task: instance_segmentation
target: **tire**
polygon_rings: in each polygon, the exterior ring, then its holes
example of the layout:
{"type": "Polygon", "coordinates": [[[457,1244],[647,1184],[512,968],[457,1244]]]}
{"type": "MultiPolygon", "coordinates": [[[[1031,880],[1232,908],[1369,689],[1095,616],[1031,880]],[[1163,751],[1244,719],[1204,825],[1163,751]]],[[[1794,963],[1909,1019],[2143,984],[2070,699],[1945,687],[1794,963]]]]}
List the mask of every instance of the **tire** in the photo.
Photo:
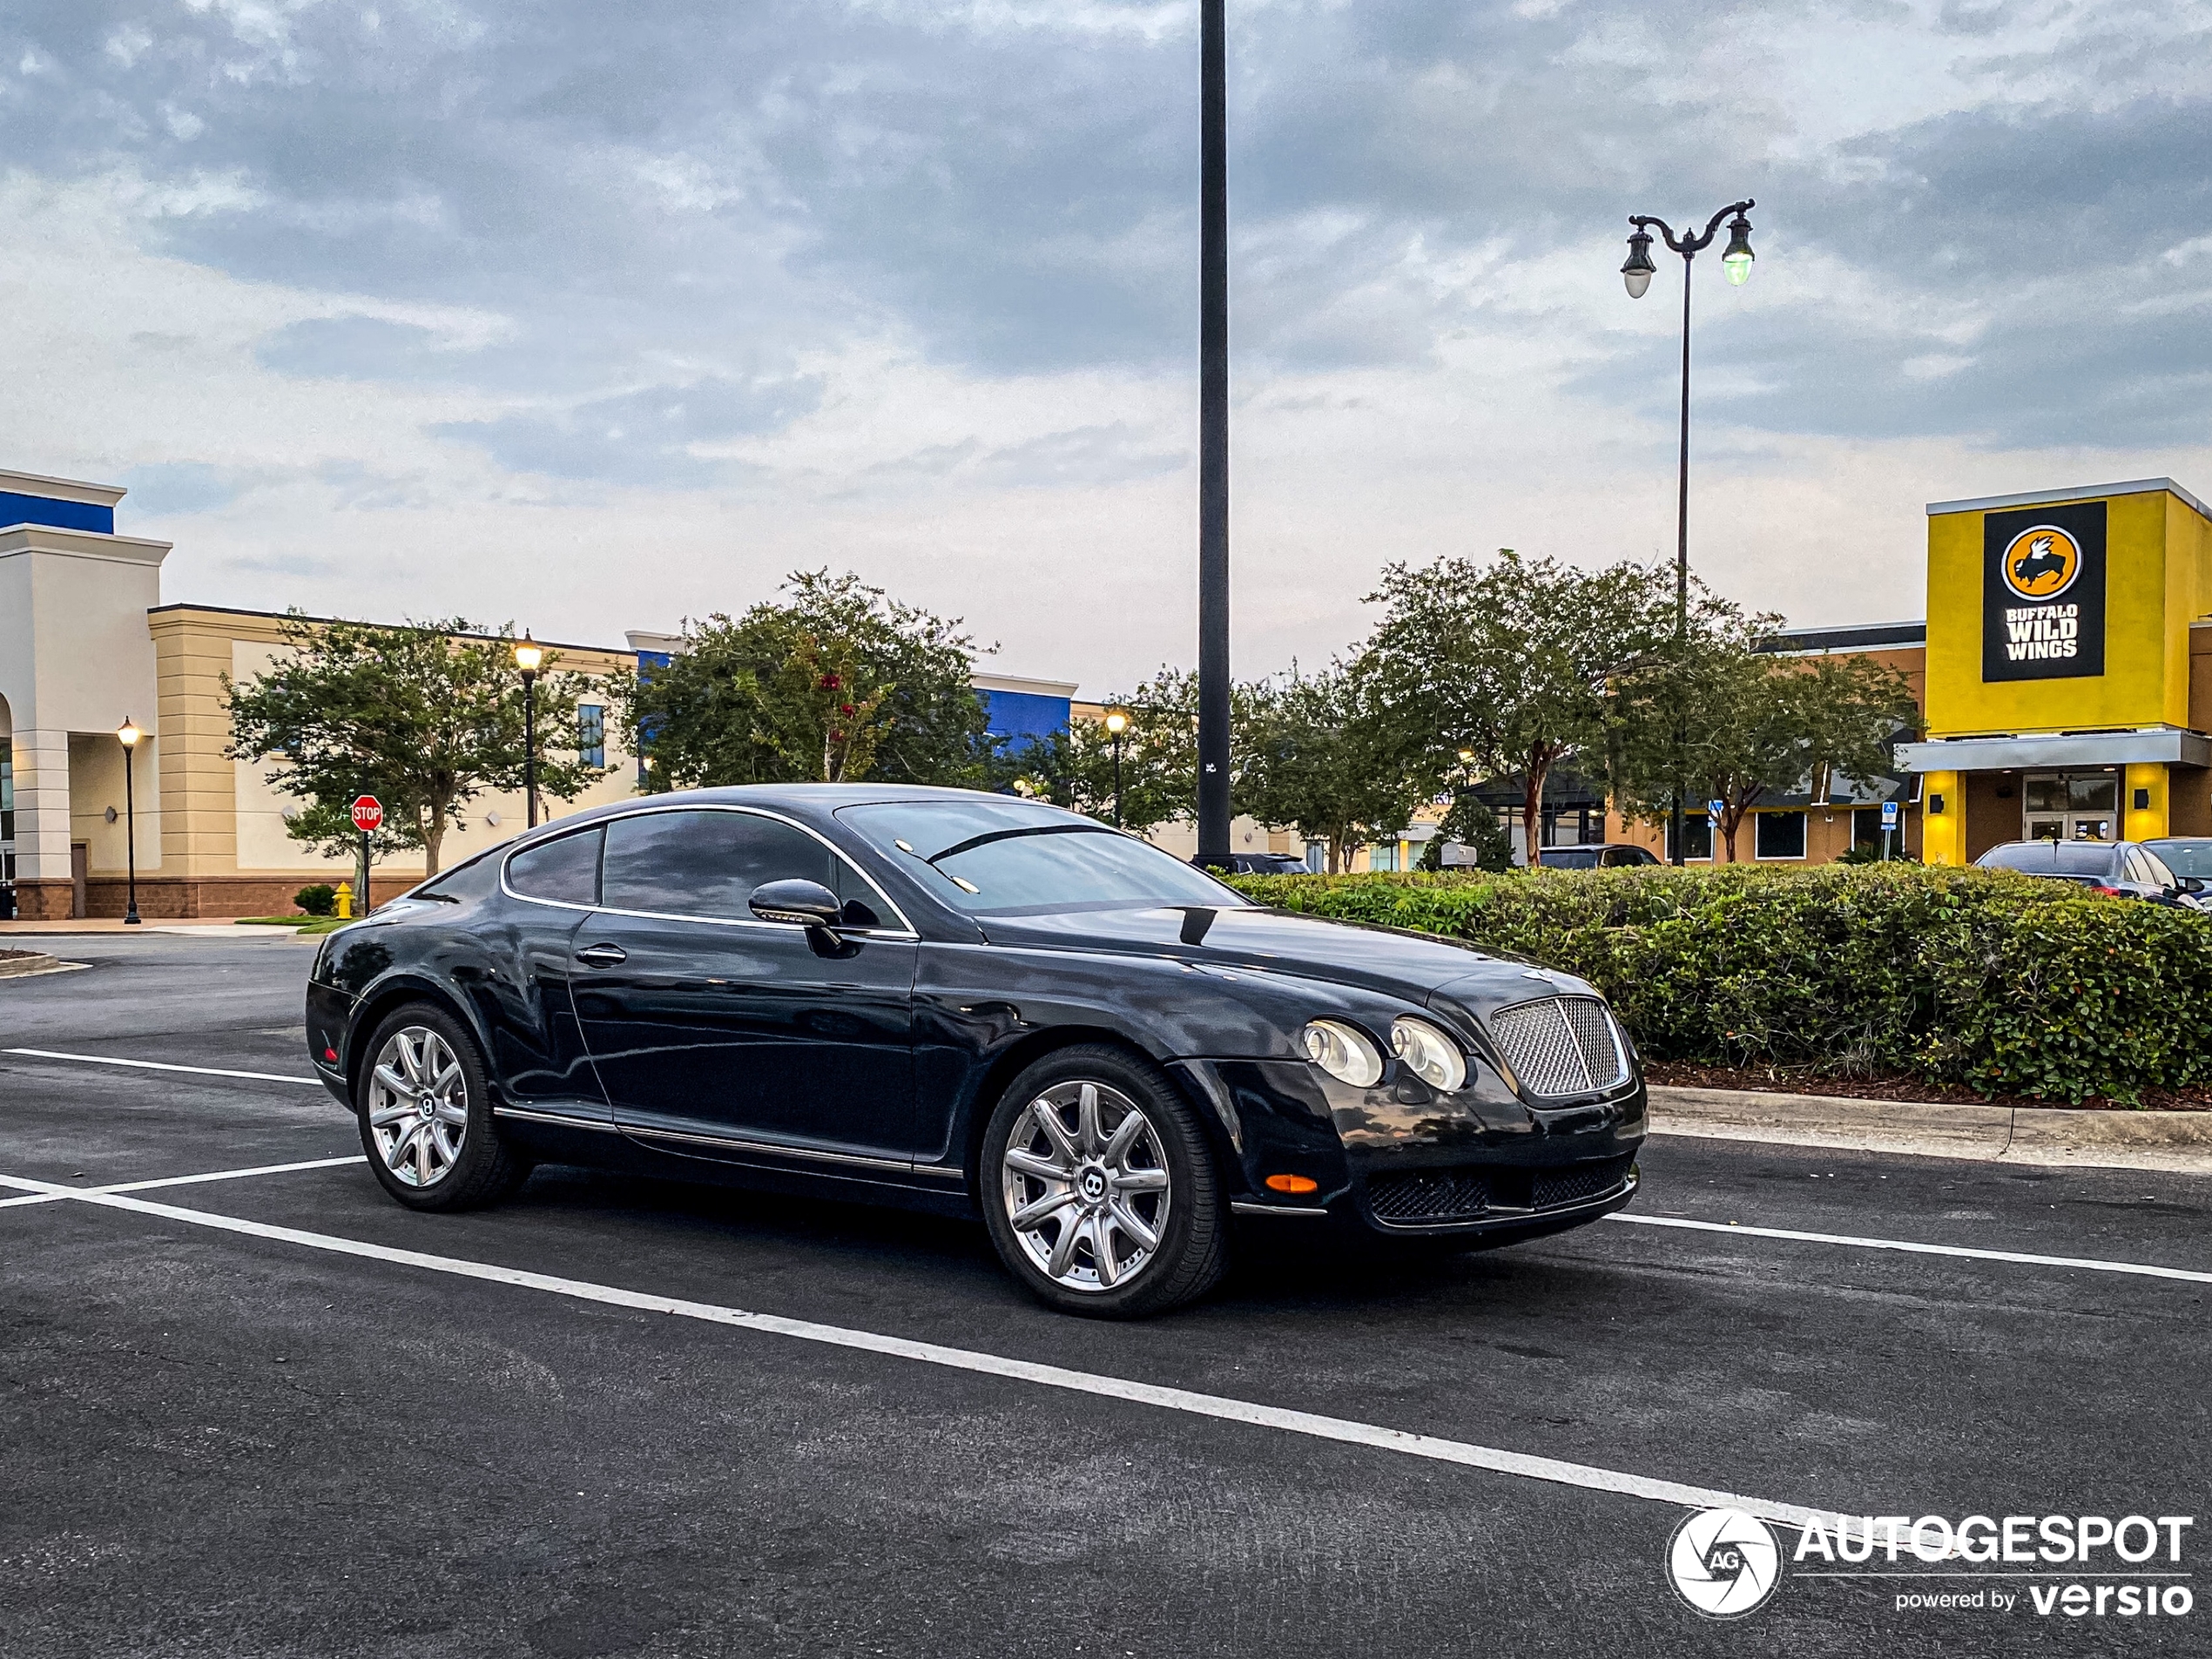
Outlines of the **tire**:
{"type": "Polygon", "coordinates": [[[529,1163],[502,1142],[493,1116],[485,1067],[476,1043],[460,1021],[438,1005],[426,1001],[406,1004],[387,1015],[374,1030],[354,1091],[361,1136],[371,1169],[388,1195],[407,1208],[428,1211],[454,1211],[492,1204],[509,1195],[529,1175],[529,1163]]]}
{"type": "Polygon", "coordinates": [[[979,1177],[980,1197],[994,1244],[1009,1272],[1038,1299],[1061,1312],[1103,1318],[1136,1318],[1177,1307],[1205,1293],[1223,1275],[1228,1258],[1227,1217],[1213,1160],[1197,1119],[1163,1075],[1136,1055],[1101,1044],[1056,1050],[1022,1071],[1000,1099],[985,1130],[979,1177]]]}

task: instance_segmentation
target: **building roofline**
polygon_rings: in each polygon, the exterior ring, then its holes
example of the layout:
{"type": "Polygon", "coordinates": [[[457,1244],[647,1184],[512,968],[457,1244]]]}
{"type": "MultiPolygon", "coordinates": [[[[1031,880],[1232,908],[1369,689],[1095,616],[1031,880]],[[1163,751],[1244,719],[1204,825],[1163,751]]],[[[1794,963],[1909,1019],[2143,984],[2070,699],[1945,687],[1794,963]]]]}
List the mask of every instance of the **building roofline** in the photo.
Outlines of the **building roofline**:
{"type": "Polygon", "coordinates": [[[126,488],[8,469],[0,469],[0,491],[92,505],[112,508],[128,493],[126,488]]]}
{"type": "Polygon", "coordinates": [[[969,683],[974,689],[1008,693],[1072,698],[1078,687],[1077,683],[972,671],[969,683]]]}
{"type": "Polygon", "coordinates": [[[1925,646],[1928,629],[1925,620],[1892,623],[1781,629],[1760,640],[1759,650],[1775,655],[1807,654],[1835,651],[1864,651],[1925,646]]]}
{"type": "Polygon", "coordinates": [[[29,523],[0,526],[0,557],[14,556],[34,552],[159,566],[172,550],[173,543],[29,523]]]}
{"type": "MultiPolygon", "coordinates": [[[[149,609],[149,617],[184,611],[194,611],[216,615],[255,617],[280,622],[290,620],[327,624],[358,622],[361,619],[336,617],[290,612],[279,612],[178,601],[149,609]]],[[[550,650],[593,652],[615,657],[629,657],[635,653],[623,647],[549,640],[534,642],[550,650]]],[[[492,641],[504,637],[499,635],[469,631],[451,636],[458,638],[492,641]]],[[[408,624],[361,623],[363,626],[398,626],[408,624]]]]}
{"type": "Polygon", "coordinates": [[[2162,492],[2170,493],[2185,502],[2201,516],[2212,521],[2212,509],[2172,478],[2158,477],[2074,489],[2007,495],[1928,503],[1925,509],[1928,516],[2054,504],[2121,496],[2162,492]]]}

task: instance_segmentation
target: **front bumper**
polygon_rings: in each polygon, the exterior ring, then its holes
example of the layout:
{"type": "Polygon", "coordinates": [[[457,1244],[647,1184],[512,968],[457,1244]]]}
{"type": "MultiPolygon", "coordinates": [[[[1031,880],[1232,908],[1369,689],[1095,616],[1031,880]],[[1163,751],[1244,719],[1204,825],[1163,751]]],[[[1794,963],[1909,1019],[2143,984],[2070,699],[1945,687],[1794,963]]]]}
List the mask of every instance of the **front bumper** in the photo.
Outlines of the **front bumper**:
{"type": "Polygon", "coordinates": [[[1446,1096],[1396,1071],[1373,1088],[1356,1089],[1299,1061],[1189,1061],[1178,1066],[1194,1092],[1211,1105],[1233,1151],[1232,1209],[1244,1216],[1334,1219],[1379,1236],[1464,1238],[1504,1243],[1578,1224],[1628,1204],[1636,1191],[1635,1155],[1647,1134],[1647,1096],[1642,1077],[1604,1095],[1532,1108],[1485,1066],[1463,1090],[1446,1096]],[[1315,1184],[1307,1193],[1286,1196],[1266,1186],[1270,1175],[1300,1177],[1315,1184]]]}

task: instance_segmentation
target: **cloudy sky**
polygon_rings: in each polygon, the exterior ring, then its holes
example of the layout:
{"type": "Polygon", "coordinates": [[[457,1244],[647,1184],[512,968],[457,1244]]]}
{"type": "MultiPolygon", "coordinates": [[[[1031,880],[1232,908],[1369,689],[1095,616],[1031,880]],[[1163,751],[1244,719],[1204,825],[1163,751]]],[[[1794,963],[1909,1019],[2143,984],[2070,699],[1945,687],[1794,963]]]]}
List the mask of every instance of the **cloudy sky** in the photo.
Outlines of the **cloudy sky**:
{"type": "MultiPolygon", "coordinates": [[[[754,601],[797,566],[847,567],[1001,644],[997,671],[1078,679],[1094,693],[1195,657],[1196,0],[12,0],[1,12],[0,466],[128,483],[123,528],[172,540],[168,598],[389,617],[461,613],[595,643],[754,601]]],[[[1384,563],[1507,546],[1587,563],[1672,556],[1678,260],[1633,303],[1616,276],[1629,212],[1686,219],[1753,195],[1757,273],[1739,291],[1699,260],[1692,561],[1723,590],[1806,624],[1919,617],[1926,501],[2168,473],[2212,494],[2212,10],[2187,0],[1776,0],[1738,7],[1669,0],[1231,0],[1235,618],[1240,674],[1325,658],[1365,629],[1360,598],[1384,563]]]]}

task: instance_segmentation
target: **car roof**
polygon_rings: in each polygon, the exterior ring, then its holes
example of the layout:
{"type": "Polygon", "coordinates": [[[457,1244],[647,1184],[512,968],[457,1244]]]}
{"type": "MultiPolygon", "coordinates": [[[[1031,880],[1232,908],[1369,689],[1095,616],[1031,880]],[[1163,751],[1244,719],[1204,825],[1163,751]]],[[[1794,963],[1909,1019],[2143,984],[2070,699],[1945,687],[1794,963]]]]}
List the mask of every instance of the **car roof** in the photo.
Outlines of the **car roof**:
{"type": "Polygon", "coordinates": [[[819,826],[827,824],[835,812],[848,806],[941,799],[948,803],[978,799],[1022,803],[1049,811],[1067,812],[1047,802],[984,791],[897,783],[823,784],[795,783],[708,787],[634,796],[562,816],[500,845],[508,852],[549,836],[638,811],[713,806],[743,806],[769,810],[819,826]]]}
{"type": "Polygon", "coordinates": [[[2104,873],[2114,867],[2123,854],[2137,844],[2127,841],[2063,841],[2047,838],[2004,843],[1987,851],[1975,860],[1978,867],[2005,868],[2028,874],[2079,875],[2104,873]]]}

